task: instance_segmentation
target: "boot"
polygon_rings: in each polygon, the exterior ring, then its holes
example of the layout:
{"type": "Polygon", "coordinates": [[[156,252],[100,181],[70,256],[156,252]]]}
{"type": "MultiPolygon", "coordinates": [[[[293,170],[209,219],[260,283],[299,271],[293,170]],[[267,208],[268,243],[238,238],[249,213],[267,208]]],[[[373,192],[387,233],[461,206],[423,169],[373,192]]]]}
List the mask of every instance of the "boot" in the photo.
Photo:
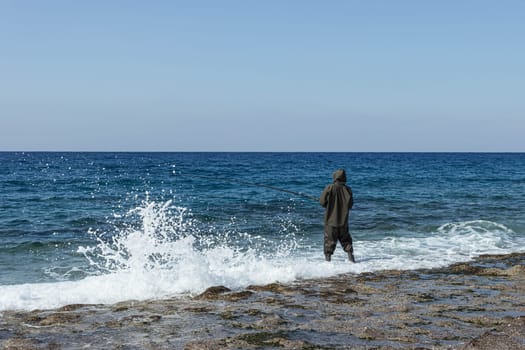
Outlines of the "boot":
{"type": "Polygon", "coordinates": [[[325,260],[329,262],[331,261],[331,255],[329,254],[325,254],[325,260]]]}
{"type": "Polygon", "coordinates": [[[353,263],[355,263],[355,258],[354,260],[353,252],[349,251],[351,252],[348,252],[348,256],[349,260],[353,263]]]}

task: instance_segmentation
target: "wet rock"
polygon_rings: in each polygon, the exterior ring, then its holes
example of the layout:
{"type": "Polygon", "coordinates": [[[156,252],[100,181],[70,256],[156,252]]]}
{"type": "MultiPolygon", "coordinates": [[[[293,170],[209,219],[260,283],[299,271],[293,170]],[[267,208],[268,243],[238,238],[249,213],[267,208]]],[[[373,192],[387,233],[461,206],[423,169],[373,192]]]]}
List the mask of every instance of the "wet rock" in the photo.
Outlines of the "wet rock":
{"type": "Polygon", "coordinates": [[[385,335],[386,334],[382,331],[378,329],[371,327],[364,327],[364,328],[357,330],[356,334],[355,335],[360,338],[362,339],[369,340],[384,339],[385,335]]]}
{"type": "Polygon", "coordinates": [[[245,291],[233,292],[229,289],[225,287],[221,286],[216,286],[218,287],[214,287],[208,288],[205,292],[193,298],[196,300],[224,300],[234,302],[246,299],[250,297],[254,292],[246,290],[245,291]]]}
{"type": "Polygon", "coordinates": [[[498,330],[504,333],[517,339],[521,339],[522,343],[525,343],[525,316],[513,318],[508,317],[502,320],[501,321],[498,330]]]}
{"type": "Polygon", "coordinates": [[[205,340],[191,341],[187,343],[184,347],[184,350],[208,350],[227,349],[231,349],[231,347],[228,347],[226,342],[225,341],[221,339],[217,340],[218,339],[215,339],[211,340],[205,340]]]}
{"type": "Polygon", "coordinates": [[[290,286],[287,286],[280,283],[272,283],[267,285],[261,286],[252,285],[246,288],[249,290],[251,290],[259,292],[270,292],[278,294],[295,294],[295,290],[290,286]]]}
{"type": "Polygon", "coordinates": [[[185,311],[195,313],[208,313],[214,311],[214,308],[213,308],[209,306],[191,306],[184,309],[182,310],[185,311]]]}
{"type": "Polygon", "coordinates": [[[122,321],[124,323],[140,325],[148,325],[154,322],[160,321],[159,320],[163,317],[160,315],[145,315],[139,314],[141,315],[133,315],[126,317],[123,318],[122,321]]]}
{"type": "Polygon", "coordinates": [[[434,301],[436,299],[432,294],[428,293],[419,293],[415,295],[415,300],[420,303],[425,303],[434,301]]]}
{"type": "Polygon", "coordinates": [[[120,302],[122,303],[118,303],[112,306],[112,311],[116,312],[120,312],[129,310],[132,306],[129,302],[120,302]]]}
{"type": "Polygon", "coordinates": [[[228,288],[223,286],[214,286],[207,289],[202,293],[196,296],[194,299],[200,300],[204,299],[206,300],[210,300],[217,299],[220,295],[232,291],[228,288]]]}
{"type": "Polygon", "coordinates": [[[308,349],[320,349],[319,347],[315,347],[308,343],[304,341],[298,340],[292,340],[281,338],[274,338],[273,340],[276,345],[283,349],[297,350],[308,349]]]}
{"type": "Polygon", "coordinates": [[[0,348],[3,350],[37,350],[41,349],[50,350],[58,350],[62,349],[62,345],[57,342],[45,342],[37,340],[31,339],[26,339],[18,337],[12,338],[7,340],[2,344],[0,339],[0,348]]]}
{"type": "Polygon", "coordinates": [[[247,299],[253,295],[254,293],[250,291],[242,291],[240,292],[236,292],[232,293],[224,294],[222,299],[234,302],[241,300],[247,299]]]}
{"type": "Polygon", "coordinates": [[[520,350],[525,349],[525,345],[519,342],[506,334],[490,331],[484,333],[478,337],[470,341],[464,346],[460,350],[520,350]]]}
{"type": "Polygon", "coordinates": [[[93,305],[85,304],[69,304],[71,305],[67,305],[56,310],[61,312],[74,311],[83,308],[88,307],[93,305]]]}
{"type": "Polygon", "coordinates": [[[38,315],[31,317],[29,321],[35,324],[35,323],[41,326],[61,325],[69,323],[74,322],[79,319],[80,315],[66,312],[60,312],[58,313],[52,313],[48,315],[38,315]]]}
{"type": "Polygon", "coordinates": [[[233,311],[225,311],[220,314],[220,317],[225,320],[233,320],[238,318],[240,316],[236,315],[233,311]]]}
{"type": "Polygon", "coordinates": [[[111,305],[69,305],[56,310],[38,310],[29,312],[5,311],[0,315],[0,349],[83,349],[317,349],[360,349],[364,350],[409,349],[522,349],[525,344],[525,253],[508,256],[481,257],[475,261],[438,269],[411,271],[385,271],[362,275],[346,274],[323,279],[301,280],[288,285],[275,283],[264,286],[251,286],[241,291],[232,291],[222,286],[213,287],[196,297],[176,296],[162,300],[129,301],[111,305]]]}
{"type": "Polygon", "coordinates": [[[249,344],[259,346],[278,346],[281,341],[286,339],[286,333],[282,332],[259,332],[255,333],[249,333],[238,336],[236,339],[242,340],[249,344]]]}
{"type": "Polygon", "coordinates": [[[353,286],[353,290],[354,290],[359,294],[374,294],[382,292],[378,289],[363,283],[359,283],[354,285],[353,286]]]}
{"type": "Polygon", "coordinates": [[[230,349],[272,349],[295,350],[316,350],[331,349],[328,347],[324,347],[314,346],[307,342],[299,340],[292,340],[285,338],[285,334],[280,332],[270,333],[263,332],[261,333],[250,333],[231,338],[220,339],[200,341],[193,341],[187,344],[184,348],[184,350],[207,350],[230,349]]]}
{"type": "Polygon", "coordinates": [[[269,329],[273,329],[277,326],[283,325],[287,323],[280,315],[276,314],[269,314],[271,315],[266,315],[260,320],[255,323],[255,325],[259,328],[269,329]]]}
{"type": "Polygon", "coordinates": [[[505,270],[506,275],[512,277],[521,279],[525,279],[525,266],[523,265],[517,265],[505,270]]]}
{"type": "Polygon", "coordinates": [[[485,270],[482,267],[476,266],[466,263],[460,263],[452,265],[449,269],[450,273],[457,274],[472,275],[479,274],[485,270]]]}

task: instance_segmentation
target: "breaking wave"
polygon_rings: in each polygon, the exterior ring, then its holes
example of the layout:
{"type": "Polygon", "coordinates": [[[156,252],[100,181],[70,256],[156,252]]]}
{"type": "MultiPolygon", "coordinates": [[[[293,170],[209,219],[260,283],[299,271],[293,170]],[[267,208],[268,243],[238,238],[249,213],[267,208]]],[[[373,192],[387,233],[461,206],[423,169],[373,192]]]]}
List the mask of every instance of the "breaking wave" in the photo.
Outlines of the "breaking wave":
{"type": "Polygon", "coordinates": [[[482,254],[501,254],[523,250],[525,240],[503,224],[481,220],[445,224],[426,234],[408,237],[388,237],[375,241],[356,240],[354,247],[357,264],[348,263],[342,250],[338,247],[331,263],[324,262],[322,251],[322,237],[305,237],[293,223],[285,220],[276,229],[280,234],[271,237],[240,232],[233,224],[229,229],[209,227],[193,218],[190,210],[174,205],[170,202],[160,203],[145,201],[142,205],[126,213],[127,223],[115,232],[104,232],[92,231],[95,245],[79,247],[77,252],[86,258],[86,277],[78,280],[47,283],[0,286],[0,310],[19,309],[53,308],[73,303],[96,304],[109,304],[127,300],[140,300],[198,294],[210,286],[221,285],[234,289],[256,284],[265,284],[278,281],[285,283],[301,278],[314,278],[346,273],[357,273],[387,269],[409,269],[438,267],[461,261],[466,261],[482,254]]]}

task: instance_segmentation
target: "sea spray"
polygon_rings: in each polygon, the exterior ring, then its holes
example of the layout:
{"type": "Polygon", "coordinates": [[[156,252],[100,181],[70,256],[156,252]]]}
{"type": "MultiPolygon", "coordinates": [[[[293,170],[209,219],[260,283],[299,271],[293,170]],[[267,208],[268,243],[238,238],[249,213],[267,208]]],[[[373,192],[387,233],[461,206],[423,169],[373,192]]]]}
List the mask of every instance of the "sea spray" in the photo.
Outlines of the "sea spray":
{"type": "Polygon", "coordinates": [[[102,272],[111,273],[122,271],[145,271],[169,269],[178,258],[176,253],[180,251],[180,246],[190,249],[193,233],[196,229],[190,213],[186,208],[172,205],[171,200],[164,203],[157,203],[146,200],[138,207],[127,212],[126,217],[131,220],[116,232],[90,231],[97,243],[95,246],[79,247],[78,252],[84,255],[89,262],[91,266],[102,272]]]}
{"type": "Polygon", "coordinates": [[[198,294],[210,286],[223,285],[233,289],[276,282],[286,283],[301,278],[325,277],[343,273],[357,273],[389,269],[410,269],[440,267],[486,253],[505,253],[522,249],[524,240],[502,224],[481,220],[443,224],[429,233],[393,237],[386,233],[383,239],[370,241],[362,239],[354,239],[357,264],[349,264],[339,247],[331,264],[322,260],[321,234],[317,239],[307,240],[302,237],[297,223],[289,220],[284,209],[283,216],[275,218],[275,236],[265,236],[240,230],[234,217],[226,227],[216,227],[196,220],[188,208],[173,205],[170,201],[159,203],[147,200],[124,215],[126,224],[117,225],[116,232],[92,231],[95,245],[78,247],[78,252],[85,256],[90,276],[79,280],[48,283],[0,286],[0,310],[50,308],[76,303],[83,304],[109,304],[127,300],[144,300],[198,294]]]}
{"type": "Polygon", "coordinates": [[[210,286],[222,284],[232,288],[237,288],[252,284],[260,284],[278,281],[290,281],[297,277],[297,272],[290,263],[297,258],[296,250],[300,248],[296,234],[297,227],[284,217],[279,218],[280,224],[276,229],[284,231],[282,235],[276,235],[274,239],[255,234],[250,234],[237,230],[234,217],[228,227],[219,228],[205,225],[192,217],[191,211],[183,207],[174,206],[171,202],[157,203],[146,200],[138,207],[129,211],[125,216],[130,223],[125,225],[112,235],[105,232],[92,231],[96,244],[92,246],[79,247],[78,252],[84,255],[92,268],[98,271],[98,280],[103,280],[110,285],[102,288],[108,296],[112,294],[119,295],[122,300],[133,298],[141,299],[164,297],[170,295],[199,293],[210,286]]]}
{"type": "Polygon", "coordinates": [[[471,221],[446,223],[427,233],[414,233],[391,236],[385,233],[385,238],[375,241],[368,241],[358,242],[356,249],[359,255],[364,255],[367,268],[372,270],[393,269],[405,270],[409,269],[442,267],[461,261],[467,261],[483,254],[504,254],[514,251],[522,251],[525,243],[525,238],[518,235],[512,230],[504,225],[486,220],[473,220],[471,221]]]}
{"type": "Polygon", "coordinates": [[[46,308],[71,303],[109,303],[130,299],[160,298],[196,294],[213,285],[222,284],[230,288],[243,288],[247,285],[390,269],[410,269],[438,267],[471,259],[477,255],[520,252],[525,248],[525,217],[524,154],[410,153],[167,153],[20,153],[0,152],[0,208],[0,309],[46,308]],[[323,208],[306,198],[264,187],[251,186],[247,183],[265,184],[288,190],[317,195],[331,178],[330,173],[337,167],[346,167],[356,198],[349,222],[358,264],[349,264],[343,250],[337,247],[331,264],[325,263],[322,250],[323,232],[322,222],[323,208]],[[197,179],[173,175],[175,170],[210,177],[197,179]],[[235,179],[243,182],[216,182],[217,178],[235,179]],[[152,195],[140,202],[146,192],[152,195]]]}

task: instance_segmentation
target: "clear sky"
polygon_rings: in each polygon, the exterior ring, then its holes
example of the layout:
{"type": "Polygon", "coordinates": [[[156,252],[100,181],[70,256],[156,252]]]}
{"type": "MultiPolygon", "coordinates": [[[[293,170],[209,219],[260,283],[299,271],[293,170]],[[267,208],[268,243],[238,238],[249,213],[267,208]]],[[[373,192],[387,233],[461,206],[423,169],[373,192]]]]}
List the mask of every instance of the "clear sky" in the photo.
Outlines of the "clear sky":
{"type": "Polygon", "coordinates": [[[0,150],[185,151],[525,151],[525,1],[521,0],[412,0],[337,0],[142,1],[0,0],[0,150]]]}

